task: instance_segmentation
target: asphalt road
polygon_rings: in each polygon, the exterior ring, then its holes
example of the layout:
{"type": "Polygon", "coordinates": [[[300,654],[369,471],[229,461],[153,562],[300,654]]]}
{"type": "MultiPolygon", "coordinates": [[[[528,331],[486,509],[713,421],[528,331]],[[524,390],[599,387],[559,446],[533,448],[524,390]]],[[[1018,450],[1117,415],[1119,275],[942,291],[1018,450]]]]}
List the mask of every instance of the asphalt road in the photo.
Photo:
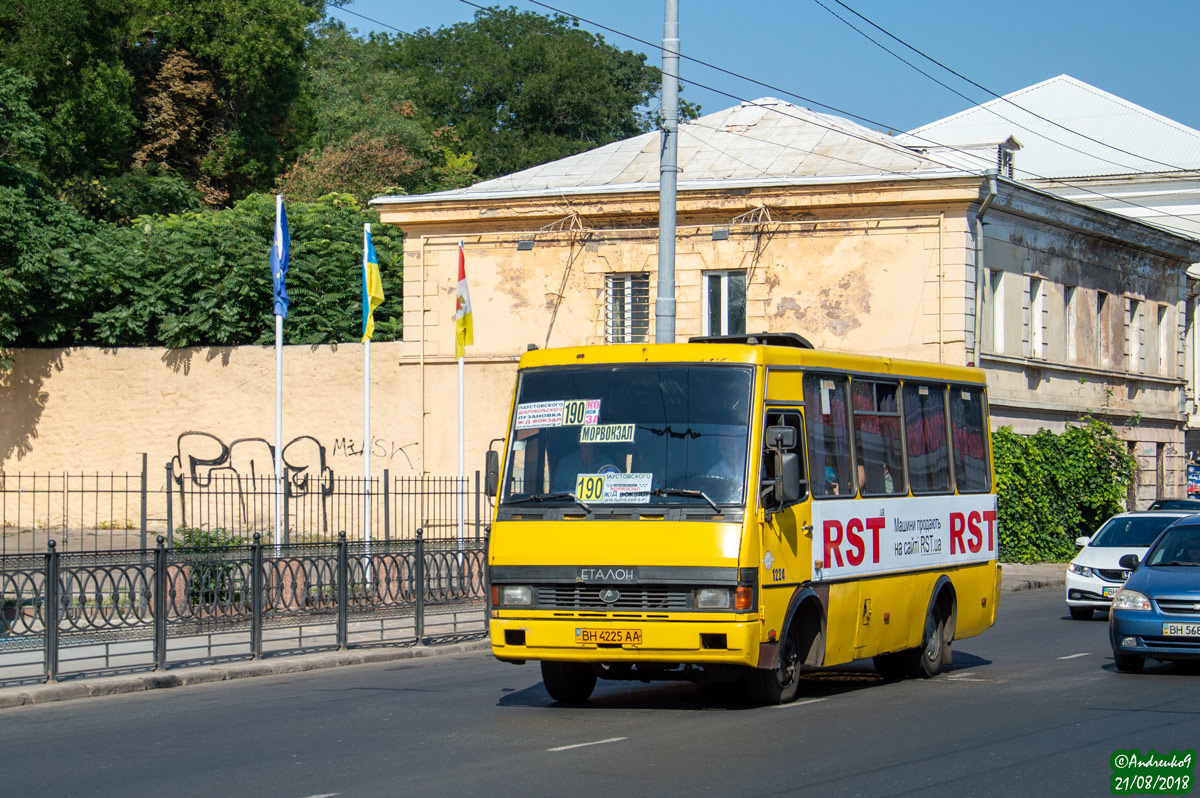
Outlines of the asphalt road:
{"type": "Polygon", "coordinates": [[[500,664],[484,652],[376,664],[0,710],[0,796],[181,796],[494,796],[834,795],[1109,796],[1110,756],[1118,749],[1169,751],[1200,748],[1200,668],[1150,663],[1142,675],[1119,674],[1111,664],[1105,617],[1087,623],[1068,620],[1060,587],[1003,595],[996,627],[977,638],[956,643],[952,670],[934,679],[883,683],[865,663],[810,673],[797,703],[777,708],[753,708],[731,687],[601,682],[588,706],[554,705],[541,686],[538,667],[500,664]]]}

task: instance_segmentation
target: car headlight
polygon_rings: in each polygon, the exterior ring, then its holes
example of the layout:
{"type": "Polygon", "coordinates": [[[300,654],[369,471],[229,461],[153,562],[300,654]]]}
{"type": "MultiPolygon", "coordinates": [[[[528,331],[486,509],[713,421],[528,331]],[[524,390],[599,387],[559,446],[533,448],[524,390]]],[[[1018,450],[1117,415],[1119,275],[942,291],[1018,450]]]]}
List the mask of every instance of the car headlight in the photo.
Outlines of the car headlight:
{"type": "Polygon", "coordinates": [[[1113,601],[1112,608],[1116,610],[1136,610],[1147,611],[1151,610],[1151,605],[1149,599],[1142,593],[1128,589],[1121,589],[1117,594],[1113,601]]]}
{"type": "Polygon", "coordinates": [[[731,605],[731,592],[729,588],[706,587],[697,589],[695,593],[695,605],[697,609],[728,609],[731,605]]]}
{"type": "Polygon", "coordinates": [[[1070,562],[1068,565],[1068,571],[1082,577],[1091,577],[1094,571],[1089,567],[1080,565],[1074,562],[1070,562]]]}
{"type": "Polygon", "coordinates": [[[499,602],[500,606],[530,606],[532,603],[532,587],[525,585],[502,585],[500,588],[499,602]]]}

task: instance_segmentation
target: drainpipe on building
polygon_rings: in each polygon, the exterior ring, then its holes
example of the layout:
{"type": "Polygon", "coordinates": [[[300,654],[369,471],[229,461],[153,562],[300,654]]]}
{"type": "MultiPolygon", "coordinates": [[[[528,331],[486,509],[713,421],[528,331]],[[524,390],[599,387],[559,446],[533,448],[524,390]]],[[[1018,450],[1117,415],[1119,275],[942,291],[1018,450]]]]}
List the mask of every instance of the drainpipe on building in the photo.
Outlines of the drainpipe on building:
{"type": "Polygon", "coordinates": [[[985,276],[984,259],[983,218],[997,194],[997,169],[988,169],[984,173],[988,180],[988,192],[983,200],[975,217],[975,264],[976,268],[975,281],[975,301],[974,340],[972,365],[979,367],[980,363],[981,316],[983,291],[983,280],[985,276]]]}

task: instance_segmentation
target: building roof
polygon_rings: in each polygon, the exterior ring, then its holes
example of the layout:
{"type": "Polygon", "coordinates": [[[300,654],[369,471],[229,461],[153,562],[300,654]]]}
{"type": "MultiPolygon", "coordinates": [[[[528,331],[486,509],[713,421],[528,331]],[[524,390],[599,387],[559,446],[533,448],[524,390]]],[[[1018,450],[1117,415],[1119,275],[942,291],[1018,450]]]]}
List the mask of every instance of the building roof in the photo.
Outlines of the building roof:
{"type": "MultiPolygon", "coordinates": [[[[805,183],[825,183],[981,173],[981,162],[954,150],[926,154],[900,143],[897,139],[839,117],[823,114],[770,97],[747,102],[679,125],[678,146],[678,190],[805,183]]],[[[658,130],[461,189],[409,197],[378,197],[372,203],[396,203],[500,197],[657,190],[659,179],[659,134],[658,130]]]]}
{"type": "Polygon", "coordinates": [[[1079,178],[1200,170],[1200,132],[1067,75],[1061,75],[918,128],[897,138],[910,146],[937,144],[958,147],[1001,141],[1013,136],[1022,147],[1014,160],[1016,179],[1079,178]]]}

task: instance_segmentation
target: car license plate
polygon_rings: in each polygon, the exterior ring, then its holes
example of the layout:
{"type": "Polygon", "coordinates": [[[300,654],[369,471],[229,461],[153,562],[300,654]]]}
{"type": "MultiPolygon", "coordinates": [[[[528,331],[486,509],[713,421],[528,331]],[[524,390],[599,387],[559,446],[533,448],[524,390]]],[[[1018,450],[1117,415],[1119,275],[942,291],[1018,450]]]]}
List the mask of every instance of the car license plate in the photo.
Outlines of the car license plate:
{"type": "Polygon", "coordinates": [[[1200,637],[1200,623],[1163,623],[1163,636],[1176,637],[1200,637]]]}
{"type": "Polygon", "coordinates": [[[1105,598],[1113,598],[1120,590],[1122,586],[1104,586],[1102,589],[1102,596],[1105,598]]]}
{"type": "Polygon", "coordinates": [[[587,628],[575,628],[575,638],[577,644],[603,644],[642,645],[642,631],[637,629],[587,628]]]}

